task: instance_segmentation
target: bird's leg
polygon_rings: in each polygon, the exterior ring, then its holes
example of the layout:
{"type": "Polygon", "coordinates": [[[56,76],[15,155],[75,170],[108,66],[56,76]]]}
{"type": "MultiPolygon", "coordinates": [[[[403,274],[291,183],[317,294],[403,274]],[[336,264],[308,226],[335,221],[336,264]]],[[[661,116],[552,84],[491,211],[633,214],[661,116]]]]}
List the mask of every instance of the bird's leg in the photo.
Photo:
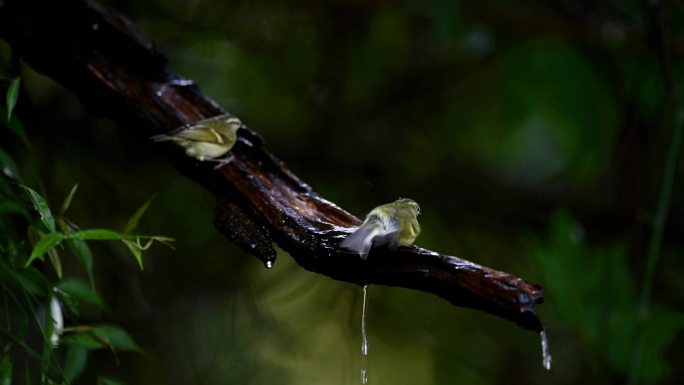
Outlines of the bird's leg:
{"type": "Polygon", "coordinates": [[[207,161],[217,162],[218,163],[214,168],[214,170],[221,168],[223,166],[228,164],[233,161],[234,157],[233,154],[229,153],[223,157],[214,159],[208,159],[207,161]]]}

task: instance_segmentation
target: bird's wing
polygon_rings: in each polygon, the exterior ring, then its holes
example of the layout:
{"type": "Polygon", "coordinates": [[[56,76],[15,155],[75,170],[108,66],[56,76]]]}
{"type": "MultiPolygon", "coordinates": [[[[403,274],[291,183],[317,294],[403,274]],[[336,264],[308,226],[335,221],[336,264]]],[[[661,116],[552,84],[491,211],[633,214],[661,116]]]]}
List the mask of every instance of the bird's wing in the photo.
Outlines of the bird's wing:
{"type": "Polygon", "coordinates": [[[349,235],[341,242],[341,246],[356,252],[364,259],[366,259],[375,238],[379,235],[383,233],[384,224],[376,217],[369,217],[355,232],[349,235]]]}
{"type": "Polygon", "coordinates": [[[151,138],[156,141],[181,141],[185,140],[187,141],[202,142],[220,144],[228,143],[230,139],[213,129],[207,129],[189,128],[165,135],[158,135],[151,138]]]}
{"type": "Polygon", "coordinates": [[[235,141],[237,137],[236,132],[239,127],[240,127],[241,123],[237,118],[232,117],[229,115],[221,115],[196,122],[189,127],[189,128],[206,131],[212,131],[222,138],[225,142],[229,143],[235,141]]]}
{"type": "Polygon", "coordinates": [[[175,135],[176,137],[188,140],[202,142],[221,144],[225,143],[225,137],[219,134],[216,130],[212,129],[205,129],[193,128],[186,130],[182,131],[175,135]]]}

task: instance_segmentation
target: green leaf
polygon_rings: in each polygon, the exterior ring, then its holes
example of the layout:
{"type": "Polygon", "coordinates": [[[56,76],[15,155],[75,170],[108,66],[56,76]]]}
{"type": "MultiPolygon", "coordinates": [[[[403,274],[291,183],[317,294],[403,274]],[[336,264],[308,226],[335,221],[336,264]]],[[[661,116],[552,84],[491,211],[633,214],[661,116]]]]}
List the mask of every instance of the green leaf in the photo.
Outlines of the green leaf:
{"type": "Polygon", "coordinates": [[[20,78],[18,77],[12,81],[8,89],[6,97],[7,105],[7,120],[10,121],[12,112],[17,102],[18,97],[19,93],[19,88],[20,78]]]}
{"type": "Polygon", "coordinates": [[[74,319],[80,319],[82,312],[82,301],[75,297],[67,294],[61,291],[55,287],[53,290],[56,290],[60,296],[60,300],[63,307],[64,312],[73,315],[74,319]]]}
{"type": "Polygon", "coordinates": [[[0,363],[0,385],[11,385],[12,379],[12,365],[9,357],[5,356],[0,363]]]}
{"type": "Polygon", "coordinates": [[[20,185],[27,193],[35,209],[39,214],[42,222],[51,233],[56,233],[55,221],[47,203],[43,197],[38,193],[34,190],[26,186],[20,185]]]}
{"type": "Polygon", "coordinates": [[[132,216],[127,223],[125,228],[124,233],[129,234],[134,230],[138,223],[140,219],[154,199],[156,197],[153,195],[150,199],[137,210],[132,216]]]}
{"type": "Polygon", "coordinates": [[[54,268],[57,275],[58,279],[62,279],[62,266],[60,257],[55,248],[53,248],[55,247],[51,248],[47,251],[49,259],[54,268]]]}
{"type": "Polygon", "coordinates": [[[128,351],[141,352],[140,348],[130,335],[124,330],[119,327],[109,324],[103,324],[99,325],[93,326],[96,336],[97,336],[105,341],[114,349],[122,351],[128,351]]]}
{"type": "Polygon", "coordinates": [[[30,213],[25,206],[18,202],[3,198],[0,202],[0,214],[12,215],[13,214],[18,214],[29,220],[31,219],[30,213]]]}
{"type": "Polygon", "coordinates": [[[91,333],[91,330],[82,331],[73,333],[63,334],[60,339],[60,344],[68,346],[81,347],[90,350],[96,350],[103,349],[107,348],[107,344],[103,341],[91,333]]]}
{"type": "Polygon", "coordinates": [[[146,250],[150,245],[152,241],[155,241],[167,244],[173,241],[173,238],[158,236],[141,236],[122,233],[106,229],[91,229],[87,230],[82,230],[67,235],[67,238],[77,240],[121,240],[129,248],[142,270],[143,267],[141,251],[146,250]],[[145,239],[149,241],[144,246],[140,244],[140,239],[145,239]]]}
{"type": "Polygon", "coordinates": [[[88,245],[84,240],[76,239],[67,239],[67,244],[81,264],[86,271],[90,283],[92,287],[94,283],[93,270],[94,263],[92,253],[88,245]]]}
{"type": "Polygon", "coordinates": [[[22,140],[26,146],[30,148],[31,144],[26,133],[26,131],[23,125],[19,119],[13,119],[9,121],[6,121],[7,109],[4,105],[0,105],[0,122],[8,127],[10,131],[22,140]]]}
{"type": "Polygon", "coordinates": [[[161,236],[148,236],[127,234],[107,229],[88,229],[71,233],[66,236],[70,239],[93,240],[137,240],[141,239],[152,240],[162,243],[174,242],[173,238],[161,236]]]}
{"type": "Polygon", "coordinates": [[[86,365],[88,357],[88,350],[82,347],[75,346],[68,348],[63,366],[63,374],[66,381],[70,383],[77,379],[82,373],[86,365]]]}
{"type": "Polygon", "coordinates": [[[106,306],[102,298],[84,282],[76,278],[64,279],[56,287],[65,293],[74,297],[88,304],[96,306],[101,309],[105,310],[106,306]]]}
{"type": "Polygon", "coordinates": [[[112,230],[104,229],[90,229],[74,232],[68,235],[68,239],[87,240],[119,240],[131,238],[131,236],[117,232],[112,230]]]}
{"type": "Polygon", "coordinates": [[[61,315],[63,321],[63,315],[61,303],[53,296],[51,296],[49,303],[48,311],[43,314],[44,320],[42,325],[44,325],[42,329],[43,335],[44,348],[47,348],[48,346],[52,346],[56,347],[59,342],[59,337],[61,333],[61,330],[56,330],[57,318],[61,315]],[[54,333],[57,337],[57,344],[53,344],[52,337],[54,333]]]}
{"type": "Polygon", "coordinates": [[[35,259],[40,258],[49,250],[57,245],[62,242],[64,238],[64,234],[57,232],[52,232],[42,237],[34,247],[32,252],[25,266],[28,267],[35,259]]]}
{"type": "Polygon", "coordinates": [[[122,241],[127,247],[131,252],[138,263],[141,270],[143,270],[142,252],[141,248],[136,242],[128,240],[122,240],[122,241]]]}
{"type": "Polygon", "coordinates": [[[10,178],[16,180],[21,180],[16,164],[11,156],[0,147],[0,173],[1,173],[10,178]]]}
{"type": "Polygon", "coordinates": [[[19,269],[12,272],[12,276],[17,280],[23,289],[32,294],[41,297],[48,297],[51,292],[51,284],[45,276],[35,268],[31,268],[29,269],[19,269]]]}
{"type": "Polygon", "coordinates": [[[68,209],[72,201],[73,197],[76,192],[78,187],[78,183],[75,183],[70,192],[63,202],[60,208],[60,215],[63,215],[68,209]]]}
{"type": "Polygon", "coordinates": [[[149,241],[144,245],[146,246],[141,246],[142,250],[146,250],[150,247],[151,243],[150,241],[156,241],[165,245],[173,249],[171,242],[173,242],[176,240],[174,238],[162,236],[137,236],[138,244],[140,239],[146,239],[149,241]]]}

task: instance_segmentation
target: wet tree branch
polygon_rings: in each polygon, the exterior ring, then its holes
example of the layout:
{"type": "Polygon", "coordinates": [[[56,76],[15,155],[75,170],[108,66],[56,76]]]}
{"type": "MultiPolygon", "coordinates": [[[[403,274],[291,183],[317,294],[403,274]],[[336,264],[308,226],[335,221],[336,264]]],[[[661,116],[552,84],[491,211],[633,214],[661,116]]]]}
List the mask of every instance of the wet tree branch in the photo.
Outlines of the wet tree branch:
{"type": "MultiPolygon", "coordinates": [[[[455,305],[478,309],[510,320],[529,330],[540,331],[543,327],[535,312],[535,306],[543,300],[542,288],[509,274],[491,269],[454,257],[415,247],[392,251],[381,248],[373,250],[367,261],[339,247],[339,241],[361,223],[359,219],[318,195],[266,150],[259,135],[247,127],[239,130],[239,140],[233,151],[235,158],[233,162],[215,171],[212,164],[201,163],[186,156],[173,146],[163,147],[165,154],[180,171],[214,193],[217,198],[216,226],[222,233],[267,264],[275,262],[274,242],[290,254],[305,269],[337,279],[358,284],[379,284],[417,289],[438,295],[455,305]]],[[[96,4],[82,0],[47,1],[31,0],[0,0],[0,34],[24,60],[37,70],[53,78],[77,94],[90,112],[107,116],[117,121],[126,134],[137,134],[141,139],[171,130],[180,125],[226,112],[191,82],[167,70],[165,58],[146,35],[120,14],[96,4]]]]}

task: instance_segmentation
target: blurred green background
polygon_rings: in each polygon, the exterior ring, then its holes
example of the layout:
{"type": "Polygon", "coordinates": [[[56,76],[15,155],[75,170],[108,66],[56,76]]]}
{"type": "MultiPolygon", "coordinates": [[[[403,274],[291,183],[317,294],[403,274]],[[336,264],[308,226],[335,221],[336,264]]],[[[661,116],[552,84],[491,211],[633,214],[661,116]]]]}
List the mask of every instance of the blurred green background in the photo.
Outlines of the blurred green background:
{"type": "MultiPolygon", "coordinates": [[[[107,1],[148,32],[167,56],[172,70],[197,82],[204,92],[265,137],[267,147],[315,190],[360,217],[376,205],[402,197],[413,197],[422,206],[422,233],[416,244],[517,275],[545,287],[545,303],[538,309],[547,326],[554,361],[552,371],[542,369],[539,337],[509,322],[471,310],[454,307],[434,296],[404,289],[372,286],[368,312],[369,344],[368,372],[370,384],[599,384],[644,383],[681,384],[684,379],[684,318],[682,161],[679,156],[649,313],[640,318],[639,300],[673,125],[645,5],[636,1],[461,2],[449,1],[307,1],[107,1]]],[[[282,250],[272,271],[225,239],[213,228],[213,196],[171,168],[146,139],[87,113],[74,95],[26,65],[0,40],[0,76],[22,78],[21,91],[15,114],[24,125],[31,147],[0,126],[1,145],[15,159],[23,176],[57,207],[76,181],[80,186],[70,209],[70,218],[83,226],[122,229],[130,215],[153,194],[158,195],[139,225],[137,232],[175,237],[175,251],[157,245],[146,253],[143,272],[120,243],[93,243],[97,288],[111,308],[109,312],[91,311],[70,323],[105,321],[122,325],[138,342],[145,354],[121,353],[95,352],[78,384],[89,384],[101,373],[129,384],[359,384],[361,288],[301,270],[282,250]]],[[[684,84],[684,2],[674,2],[664,7],[664,23],[672,50],[673,78],[680,91],[684,84]]],[[[65,261],[64,271],[73,276],[85,274],[75,262],[65,261]]]]}

